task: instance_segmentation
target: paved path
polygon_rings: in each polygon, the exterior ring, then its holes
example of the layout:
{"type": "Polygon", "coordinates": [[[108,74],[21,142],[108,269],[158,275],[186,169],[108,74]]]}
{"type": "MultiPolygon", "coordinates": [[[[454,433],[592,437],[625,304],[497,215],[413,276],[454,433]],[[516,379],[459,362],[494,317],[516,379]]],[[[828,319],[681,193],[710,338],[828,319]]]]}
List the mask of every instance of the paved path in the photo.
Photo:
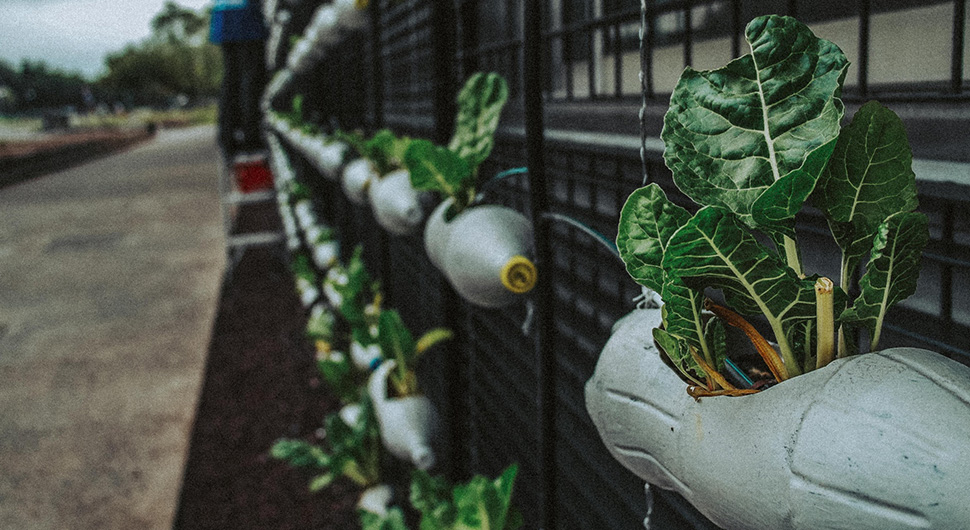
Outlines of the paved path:
{"type": "Polygon", "coordinates": [[[159,133],[157,139],[128,152],[0,190],[0,529],[171,529],[224,264],[223,240],[216,188],[218,155],[211,126],[159,133]]]}

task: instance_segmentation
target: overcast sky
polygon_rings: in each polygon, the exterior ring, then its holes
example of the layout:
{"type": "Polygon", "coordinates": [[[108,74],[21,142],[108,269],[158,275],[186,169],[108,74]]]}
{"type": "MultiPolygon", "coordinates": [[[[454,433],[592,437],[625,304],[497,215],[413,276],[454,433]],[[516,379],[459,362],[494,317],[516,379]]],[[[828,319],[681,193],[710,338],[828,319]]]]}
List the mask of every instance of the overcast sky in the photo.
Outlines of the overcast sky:
{"type": "MultiPolygon", "coordinates": [[[[149,35],[151,18],[162,9],[165,0],[0,0],[0,58],[16,66],[23,58],[42,59],[49,64],[66,70],[79,71],[92,79],[103,70],[103,59],[106,53],[119,50],[126,44],[136,42],[149,35]]],[[[175,0],[180,4],[195,10],[211,4],[211,0],[175,0]]]]}

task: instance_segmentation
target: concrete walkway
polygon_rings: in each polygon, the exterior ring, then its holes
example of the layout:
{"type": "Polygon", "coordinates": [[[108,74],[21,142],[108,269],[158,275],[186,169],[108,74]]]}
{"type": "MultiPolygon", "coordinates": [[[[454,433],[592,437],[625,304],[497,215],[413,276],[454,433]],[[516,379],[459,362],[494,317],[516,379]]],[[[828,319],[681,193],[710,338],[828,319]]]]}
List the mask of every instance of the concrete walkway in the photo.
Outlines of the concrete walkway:
{"type": "Polygon", "coordinates": [[[212,126],[160,133],[156,139],[128,152],[0,190],[0,529],[171,529],[225,259],[217,190],[218,158],[212,126]]]}

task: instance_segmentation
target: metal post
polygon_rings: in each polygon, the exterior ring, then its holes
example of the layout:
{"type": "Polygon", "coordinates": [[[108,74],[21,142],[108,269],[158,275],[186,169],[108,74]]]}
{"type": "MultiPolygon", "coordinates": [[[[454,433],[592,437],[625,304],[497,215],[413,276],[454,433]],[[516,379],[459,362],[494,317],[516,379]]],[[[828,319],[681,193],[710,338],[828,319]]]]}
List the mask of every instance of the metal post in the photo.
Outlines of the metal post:
{"type": "Polygon", "coordinates": [[[685,66],[690,66],[692,63],[693,31],[692,24],[692,2],[688,0],[685,2],[684,13],[685,28],[684,37],[684,62],[685,66]]]}
{"type": "Polygon", "coordinates": [[[452,134],[456,110],[455,96],[458,86],[456,81],[457,41],[457,18],[455,4],[451,1],[433,1],[431,14],[433,47],[434,67],[434,137],[432,141],[439,145],[447,145],[452,134]]]}
{"type": "Polygon", "coordinates": [[[742,18],[741,0],[732,0],[732,57],[739,57],[741,54],[741,41],[744,37],[743,33],[744,29],[742,23],[741,16],[742,18]]]}
{"type": "Polygon", "coordinates": [[[378,1],[372,1],[369,6],[370,16],[371,43],[372,59],[371,63],[372,71],[372,84],[373,122],[371,125],[375,130],[383,127],[384,120],[383,111],[383,63],[381,39],[381,33],[380,10],[378,1]]]}
{"type": "Polygon", "coordinates": [[[868,95],[868,78],[869,56],[870,32],[870,13],[871,11],[870,0],[860,0],[859,52],[858,75],[859,94],[862,98],[868,95]]]}
{"type": "Polygon", "coordinates": [[[951,87],[951,91],[955,94],[960,94],[962,91],[962,86],[964,58],[964,48],[966,25],[966,0],[954,0],[954,14],[952,46],[951,87]]]}
{"type": "Polygon", "coordinates": [[[523,5],[524,20],[523,59],[525,68],[523,79],[527,160],[529,171],[530,199],[536,250],[536,259],[540,274],[535,290],[537,335],[538,397],[540,497],[539,528],[549,530],[556,528],[556,500],[555,489],[557,473],[555,439],[555,417],[556,363],[551,347],[552,314],[551,251],[548,224],[542,217],[548,209],[543,153],[544,139],[542,76],[542,2],[525,1],[523,5]]]}

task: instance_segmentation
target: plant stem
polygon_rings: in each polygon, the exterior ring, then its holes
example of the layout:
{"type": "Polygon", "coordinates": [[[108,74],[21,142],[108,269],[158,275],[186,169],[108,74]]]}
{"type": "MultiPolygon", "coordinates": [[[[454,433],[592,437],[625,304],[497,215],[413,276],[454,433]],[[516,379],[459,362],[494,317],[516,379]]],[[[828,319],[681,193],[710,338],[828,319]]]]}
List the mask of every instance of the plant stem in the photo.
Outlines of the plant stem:
{"type": "Polygon", "coordinates": [[[803,277],[803,272],[802,267],[798,253],[797,244],[794,239],[790,238],[787,236],[783,236],[786,260],[790,268],[792,268],[799,277],[803,277]]]}
{"type": "MultiPolygon", "coordinates": [[[[706,340],[703,328],[703,321],[700,307],[692,301],[691,306],[695,326],[695,330],[702,350],[703,356],[707,363],[713,365],[714,363],[713,356],[707,343],[706,340]]],[[[692,299],[696,300],[697,298],[692,299]]]]}
{"type": "MultiPolygon", "coordinates": [[[[771,345],[767,341],[756,329],[741,316],[727,308],[717,305],[708,299],[705,303],[705,308],[714,313],[728,324],[742,330],[752,343],[778,382],[784,381],[790,377],[788,368],[771,345]]],[[[798,370],[797,364],[792,363],[791,368],[798,370]]]]}
{"type": "Polygon", "coordinates": [[[821,277],[815,282],[817,328],[816,369],[824,367],[833,360],[834,352],[834,331],[833,282],[825,277],[821,277]]]}
{"type": "Polygon", "coordinates": [[[736,390],[736,388],[730,383],[710,364],[704,360],[701,356],[697,354],[696,349],[692,348],[690,350],[691,354],[695,361],[707,374],[710,380],[718,386],[709,385],[709,390],[715,390],[719,387],[725,390],[736,390]]]}
{"type": "MultiPolygon", "coordinates": [[[[849,293],[849,263],[843,251],[842,257],[841,272],[840,285],[843,291],[847,294],[849,293]]],[[[845,332],[844,325],[840,324],[838,331],[838,343],[837,358],[845,358],[847,354],[847,347],[845,339],[845,332]]]]}

